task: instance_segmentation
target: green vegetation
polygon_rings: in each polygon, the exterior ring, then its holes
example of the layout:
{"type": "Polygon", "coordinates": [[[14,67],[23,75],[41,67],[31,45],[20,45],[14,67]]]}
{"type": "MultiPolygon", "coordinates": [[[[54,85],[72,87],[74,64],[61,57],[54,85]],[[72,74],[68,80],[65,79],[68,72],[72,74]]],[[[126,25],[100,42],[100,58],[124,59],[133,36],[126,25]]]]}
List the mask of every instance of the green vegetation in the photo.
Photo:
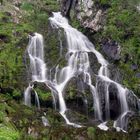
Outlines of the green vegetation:
{"type": "Polygon", "coordinates": [[[47,100],[51,100],[52,99],[52,95],[51,92],[47,92],[38,88],[36,90],[37,94],[38,92],[39,99],[47,102],[47,100]]]}
{"type": "Polygon", "coordinates": [[[88,127],[87,132],[89,139],[95,139],[95,135],[96,129],[92,127],[88,127]]]}
{"type": "Polygon", "coordinates": [[[139,46],[140,42],[139,35],[140,27],[139,29],[140,19],[138,18],[140,14],[140,13],[136,8],[136,3],[132,5],[129,1],[124,1],[126,2],[119,0],[114,2],[109,2],[107,3],[111,6],[110,7],[107,11],[107,22],[105,27],[104,28],[103,33],[103,37],[105,38],[109,38],[113,40],[117,41],[122,45],[123,49],[122,51],[126,53],[126,52],[132,55],[133,61],[138,61],[134,63],[140,63],[138,59],[140,56],[139,51],[140,53],[139,46]],[[135,55],[136,54],[138,55],[135,55]]]}
{"type": "MultiPolygon", "coordinates": [[[[1,6],[0,13],[0,140],[29,140],[39,139],[48,140],[52,139],[55,140],[83,139],[87,140],[91,139],[110,140],[116,139],[117,140],[124,139],[122,140],[136,139],[135,130],[139,132],[139,122],[136,121],[134,124],[131,124],[131,134],[125,134],[109,131],[110,132],[105,132],[93,127],[86,127],[78,129],[73,127],[65,126],[65,122],[58,112],[51,109],[44,109],[38,110],[34,106],[32,109],[23,105],[22,92],[28,83],[26,75],[28,61],[25,54],[28,41],[28,35],[34,32],[40,32],[45,38],[45,46],[50,46],[45,48],[48,53],[44,54],[46,58],[51,58],[51,62],[47,60],[47,67],[51,66],[59,61],[61,67],[66,63],[63,58],[59,58],[58,54],[59,46],[57,47],[59,40],[58,36],[58,32],[50,29],[48,19],[52,11],[59,11],[60,5],[54,0],[21,0],[18,6],[19,10],[14,7],[15,6],[12,0],[5,0],[1,6]],[[50,127],[44,127],[41,118],[43,116],[47,117],[51,125],[50,127]]],[[[99,33],[91,33],[81,27],[80,22],[73,17],[70,22],[72,25],[89,36],[96,46],[100,49],[100,45],[104,39],[110,39],[118,42],[122,46],[121,59],[116,65],[121,71],[123,79],[123,84],[130,89],[131,89],[140,97],[140,78],[136,77],[136,73],[140,73],[140,17],[140,12],[136,8],[136,4],[140,1],[136,0],[95,0],[95,4],[100,8],[107,11],[105,16],[106,22],[104,27],[99,33]],[[132,63],[139,67],[135,70],[131,69],[132,63]],[[128,56],[127,61],[125,60],[127,54],[128,56]]],[[[47,88],[46,92],[40,88],[37,87],[36,89],[42,102],[50,101],[52,104],[52,97],[50,92],[47,88]]],[[[69,94],[67,98],[72,99],[76,96],[77,91],[74,91],[72,85],[68,92],[69,94]]],[[[77,113],[76,115],[81,117],[83,121],[88,118],[77,113]]],[[[64,36],[59,36],[61,39],[65,40],[64,36]]],[[[138,138],[140,134],[138,133],[138,138]]]]}
{"type": "Polygon", "coordinates": [[[8,119],[7,113],[13,113],[14,111],[12,108],[5,103],[0,103],[0,139],[5,140],[15,140],[19,139],[20,135],[18,131],[15,127],[13,123],[11,123],[9,117],[8,119]]]}
{"type": "Polygon", "coordinates": [[[1,39],[0,50],[0,87],[5,88],[11,87],[14,88],[16,88],[17,84],[19,88],[19,82],[22,76],[21,73],[22,73],[24,69],[22,61],[27,41],[26,42],[27,36],[27,35],[32,29],[28,23],[21,23],[17,24],[13,22],[12,16],[9,16],[10,12],[8,11],[6,12],[1,12],[1,16],[0,17],[1,22],[0,29],[1,27],[0,34],[0,41],[1,39]],[[6,19],[6,23],[5,21],[6,19]],[[15,27],[16,25],[16,29],[15,27]]]}
{"type": "Polygon", "coordinates": [[[133,1],[129,0],[124,1],[122,0],[108,1],[102,0],[105,1],[101,4],[106,4],[110,6],[107,10],[107,16],[106,23],[104,28],[101,32],[101,38],[106,39],[110,39],[118,42],[121,46],[121,60],[119,64],[117,65],[119,66],[123,76],[123,84],[134,91],[135,93],[136,94],[140,96],[140,79],[134,75],[139,72],[140,64],[140,37],[139,39],[140,33],[140,18],[137,18],[140,16],[140,12],[136,7],[139,1],[137,0],[133,1]],[[130,67],[134,64],[138,66],[139,67],[135,70],[134,70],[130,67]],[[126,58],[126,55],[128,55],[128,58],[126,58]]]}
{"type": "Polygon", "coordinates": [[[15,130],[15,129],[8,126],[2,126],[1,124],[0,129],[0,139],[3,140],[15,140],[19,139],[19,132],[15,130]]]}
{"type": "MultiPolygon", "coordinates": [[[[33,112],[29,109],[24,106],[24,110],[20,111],[21,107],[17,107],[21,105],[14,104],[13,99],[17,100],[18,103],[22,102],[22,93],[23,89],[27,84],[25,74],[26,76],[26,67],[25,63],[26,59],[25,56],[26,56],[25,52],[28,42],[28,34],[35,32],[39,32],[46,36],[48,28],[48,18],[51,11],[58,10],[59,5],[57,4],[55,0],[42,0],[32,1],[25,0],[18,5],[19,11],[15,7],[14,2],[9,0],[9,1],[5,0],[2,4],[0,10],[0,140],[8,140],[29,139],[34,139],[34,136],[26,136],[22,138],[25,134],[25,128],[27,124],[31,124],[32,119],[27,116],[35,116],[33,112]],[[7,101],[13,102],[9,104],[7,105],[7,101]],[[14,126],[13,122],[17,122],[14,126]],[[27,117],[30,121],[25,118],[27,117]],[[11,120],[16,119],[18,120],[11,120]]],[[[40,94],[42,98],[47,97],[43,95],[45,94],[40,94]]]]}
{"type": "Polygon", "coordinates": [[[51,11],[59,10],[58,9],[59,5],[57,4],[55,0],[44,0],[43,2],[39,0],[30,2],[27,0],[23,0],[25,1],[20,4],[19,10],[20,8],[20,12],[15,10],[13,5],[7,1],[5,1],[5,3],[1,9],[0,14],[0,44],[0,87],[5,88],[10,88],[18,90],[22,90],[24,85],[25,85],[24,80],[21,81],[21,79],[24,79],[25,73],[26,72],[25,67],[26,69],[24,62],[25,64],[26,59],[25,58],[25,52],[28,42],[28,34],[34,32],[39,32],[46,36],[48,28],[48,18],[51,11]],[[12,16],[14,12],[15,16],[12,16]]]}

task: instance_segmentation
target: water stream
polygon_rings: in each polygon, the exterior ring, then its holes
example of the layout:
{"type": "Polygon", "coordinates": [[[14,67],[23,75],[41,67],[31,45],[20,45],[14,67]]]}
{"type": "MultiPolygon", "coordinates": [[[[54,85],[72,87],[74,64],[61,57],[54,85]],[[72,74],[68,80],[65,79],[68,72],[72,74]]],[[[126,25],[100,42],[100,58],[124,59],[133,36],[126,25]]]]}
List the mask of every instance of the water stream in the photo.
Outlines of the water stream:
{"type": "MultiPolygon", "coordinates": [[[[101,124],[98,127],[105,130],[109,130],[106,124],[110,119],[110,104],[109,91],[109,87],[112,83],[116,87],[117,91],[117,96],[120,103],[121,111],[119,116],[114,122],[114,126],[117,130],[119,128],[125,131],[126,127],[125,120],[127,113],[131,111],[128,104],[127,97],[129,93],[129,90],[118,83],[109,78],[110,73],[108,69],[109,64],[104,58],[101,53],[98,52],[88,38],[76,29],[71,26],[66,18],[62,16],[60,12],[56,12],[58,13],[53,13],[53,17],[50,17],[49,20],[52,28],[64,30],[64,34],[67,42],[67,54],[66,52],[67,60],[67,65],[60,69],[59,70],[59,65],[56,66],[56,70],[55,74],[54,79],[50,80],[49,75],[47,77],[47,69],[46,64],[44,58],[44,50],[43,39],[42,35],[36,33],[30,37],[28,48],[27,48],[30,60],[30,69],[32,77],[31,84],[35,81],[44,83],[49,87],[53,94],[54,100],[55,102],[55,93],[58,97],[59,105],[59,111],[65,120],[67,124],[72,125],[76,127],[81,127],[81,125],[70,122],[70,121],[66,114],[67,107],[64,96],[65,94],[65,90],[70,80],[78,74],[82,74],[83,81],[90,87],[90,91],[93,97],[93,104],[95,117],[94,119],[100,120],[101,124]],[[100,66],[98,73],[96,76],[96,83],[95,86],[92,82],[92,78],[90,70],[91,69],[90,64],[89,57],[89,53],[93,53],[96,57],[100,66]],[[99,89],[100,89],[99,83],[101,80],[104,84],[104,88],[105,110],[105,120],[103,117],[103,113],[99,89]]],[[[37,101],[37,105],[40,109],[39,100],[36,92],[33,88],[30,83],[26,90],[25,89],[24,97],[26,105],[31,106],[31,92],[33,89],[36,96],[37,101]]],[[[62,47],[60,47],[61,51],[62,52],[62,47]]],[[[62,43],[61,41],[60,39],[60,43],[62,43]]]]}

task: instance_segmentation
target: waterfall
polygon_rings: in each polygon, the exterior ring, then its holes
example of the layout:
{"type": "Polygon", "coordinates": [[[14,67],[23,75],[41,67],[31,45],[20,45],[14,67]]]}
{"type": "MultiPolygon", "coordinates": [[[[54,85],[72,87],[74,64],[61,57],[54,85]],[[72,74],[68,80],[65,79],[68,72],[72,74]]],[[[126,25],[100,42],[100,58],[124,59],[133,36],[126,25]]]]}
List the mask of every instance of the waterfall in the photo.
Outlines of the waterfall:
{"type": "Polygon", "coordinates": [[[29,85],[26,89],[24,93],[24,101],[25,105],[29,106],[30,108],[31,106],[31,92],[33,92],[35,96],[35,103],[39,110],[40,108],[40,104],[38,95],[36,91],[34,91],[36,90],[32,88],[35,86],[30,84],[32,83],[29,83],[29,85]]]}
{"type": "Polygon", "coordinates": [[[27,50],[30,58],[30,64],[32,75],[32,81],[35,81],[42,82],[46,81],[46,65],[44,61],[44,50],[43,39],[42,35],[41,35],[37,33],[35,33],[34,36],[30,36],[30,38],[28,48],[27,50]]]}
{"type": "Polygon", "coordinates": [[[46,65],[44,59],[44,49],[43,36],[41,34],[35,33],[34,34],[32,37],[30,34],[29,38],[29,42],[27,50],[30,60],[30,69],[32,77],[32,81],[30,82],[28,87],[27,88],[24,93],[24,99],[25,105],[31,106],[31,92],[32,90],[35,96],[35,100],[36,104],[40,110],[40,104],[37,92],[36,92],[34,88],[33,90],[34,84],[32,83],[36,81],[39,82],[45,82],[46,80],[46,74],[47,70],[46,65]]]}
{"type": "MultiPolygon", "coordinates": [[[[81,127],[81,125],[76,124],[70,121],[66,114],[67,110],[67,107],[64,96],[66,87],[67,87],[70,80],[80,74],[83,80],[89,87],[93,97],[93,103],[95,118],[96,120],[100,120],[101,124],[98,127],[105,130],[108,130],[107,123],[110,119],[110,97],[109,99],[110,94],[109,87],[113,84],[117,91],[117,97],[119,101],[120,105],[120,114],[118,118],[114,122],[114,126],[117,130],[119,129],[126,130],[126,122],[127,114],[132,111],[129,106],[128,101],[128,94],[130,94],[129,90],[118,83],[114,81],[110,78],[110,73],[108,68],[109,64],[104,58],[101,53],[98,52],[88,38],[76,29],[70,26],[66,18],[62,16],[60,12],[56,12],[58,13],[53,13],[53,17],[50,17],[49,20],[52,28],[57,29],[63,29],[67,44],[67,51],[66,55],[67,61],[67,65],[60,69],[58,64],[56,67],[56,70],[54,75],[54,79],[50,78],[47,78],[46,72],[47,70],[44,58],[44,52],[43,37],[39,34],[35,32],[35,35],[30,37],[28,48],[28,52],[30,60],[30,67],[32,74],[32,82],[36,81],[45,83],[49,87],[53,94],[54,102],[56,102],[55,95],[57,95],[59,104],[59,111],[65,120],[67,124],[72,125],[76,127],[81,127]],[[100,66],[97,76],[95,73],[96,78],[96,82],[94,85],[92,82],[91,70],[89,56],[89,52],[95,55],[100,66]],[[101,95],[102,93],[105,102],[104,106],[105,110],[105,117],[103,117],[103,108],[101,95]],[[104,86],[103,92],[101,92],[100,87],[101,81],[104,86]]],[[[25,97],[25,104],[31,106],[31,97],[30,93],[33,88],[30,84],[24,93],[25,97]]],[[[59,37],[60,43],[60,47],[63,43],[59,37]]],[[[135,98],[138,105],[140,100],[135,98]]],[[[38,98],[36,91],[35,93],[36,97],[38,98]]],[[[37,101],[39,106],[39,100],[37,100],[37,101]]],[[[62,49],[62,47],[59,48],[62,49]]],[[[62,53],[59,54],[62,55],[62,53]]],[[[51,74],[51,69],[50,72],[51,74]]]]}

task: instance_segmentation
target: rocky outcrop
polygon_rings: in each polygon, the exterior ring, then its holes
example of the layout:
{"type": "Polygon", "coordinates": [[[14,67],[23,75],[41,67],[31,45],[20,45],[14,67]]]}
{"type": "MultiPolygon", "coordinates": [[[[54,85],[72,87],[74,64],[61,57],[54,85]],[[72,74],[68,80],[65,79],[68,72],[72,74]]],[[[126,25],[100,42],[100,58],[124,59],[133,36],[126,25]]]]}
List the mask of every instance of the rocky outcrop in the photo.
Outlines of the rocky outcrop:
{"type": "Polygon", "coordinates": [[[101,29],[102,27],[101,23],[102,21],[103,12],[100,8],[100,10],[98,10],[94,18],[92,19],[88,19],[88,18],[84,21],[83,21],[82,25],[86,28],[88,28],[94,31],[97,31],[101,29]]]}
{"type": "Polygon", "coordinates": [[[80,22],[80,23],[84,28],[88,28],[89,29],[93,32],[97,32],[98,31],[103,27],[104,21],[105,17],[104,19],[105,12],[103,10],[96,7],[94,1],[90,0],[83,0],[85,1],[77,0],[71,0],[65,1],[67,0],[62,0],[61,2],[62,7],[61,9],[63,10],[61,10],[63,14],[67,17],[70,17],[70,13],[71,9],[73,9],[76,17],[80,22]]]}
{"type": "Polygon", "coordinates": [[[22,17],[22,10],[19,8],[21,4],[21,0],[15,0],[11,1],[0,1],[1,9],[2,10],[8,15],[11,16],[13,24],[14,23],[19,24],[22,17]],[[8,7],[8,8],[5,6],[6,4],[8,7]]]}
{"type": "Polygon", "coordinates": [[[120,58],[121,47],[117,42],[110,40],[106,41],[102,44],[102,49],[105,54],[110,58],[114,60],[119,60],[120,58]]]}
{"type": "MultiPolygon", "coordinates": [[[[76,4],[75,9],[77,14],[77,18],[80,20],[83,20],[84,17],[88,17],[92,16],[92,15],[94,12],[92,8],[93,8],[94,4],[92,0],[83,0],[85,1],[78,0],[76,4]]],[[[95,11],[95,6],[94,9],[95,11]]]]}
{"type": "Polygon", "coordinates": [[[79,19],[81,23],[84,28],[88,28],[92,31],[98,31],[102,28],[102,24],[104,19],[104,14],[103,10],[97,8],[92,0],[88,0],[82,1],[79,0],[75,7],[75,10],[77,14],[75,15],[77,15],[77,19],[79,19]]]}
{"type": "Polygon", "coordinates": [[[64,15],[69,18],[70,18],[70,11],[75,0],[62,0],[61,5],[61,10],[63,14],[64,15]]]}

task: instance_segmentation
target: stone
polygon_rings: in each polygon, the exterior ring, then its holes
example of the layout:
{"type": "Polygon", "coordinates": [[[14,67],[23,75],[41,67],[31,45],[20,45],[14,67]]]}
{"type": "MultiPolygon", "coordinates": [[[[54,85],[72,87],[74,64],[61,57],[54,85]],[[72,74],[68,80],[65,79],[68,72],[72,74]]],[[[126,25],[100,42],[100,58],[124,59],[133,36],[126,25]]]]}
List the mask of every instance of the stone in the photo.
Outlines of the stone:
{"type": "Polygon", "coordinates": [[[120,57],[121,47],[116,41],[109,40],[107,41],[104,43],[103,42],[102,48],[103,52],[110,58],[114,60],[120,60],[121,56],[120,57]]]}
{"type": "Polygon", "coordinates": [[[139,78],[140,78],[140,73],[136,73],[136,77],[139,78]]]}
{"type": "Polygon", "coordinates": [[[70,14],[71,8],[73,4],[74,0],[62,0],[61,5],[62,5],[61,8],[62,6],[61,10],[63,15],[69,18],[70,18],[70,14]]]}
{"type": "Polygon", "coordinates": [[[132,93],[134,92],[129,90],[127,92],[127,101],[129,105],[129,109],[137,112],[140,108],[140,103],[138,97],[134,95],[136,94],[132,93]]]}
{"type": "Polygon", "coordinates": [[[82,13],[83,11],[84,15],[82,17],[82,14],[80,18],[82,18],[84,16],[88,16],[89,18],[92,14],[92,10],[93,4],[94,4],[92,0],[86,0],[82,1],[78,0],[78,1],[75,8],[77,12],[82,13]]]}
{"type": "Polygon", "coordinates": [[[86,28],[93,29],[91,30],[98,31],[100,28],[101,30],[100,20],[101,22],[102,14],[102,10],[98,10],[96,14],[94,19],[90,21],[87,19],[87,20],[83,22],[83,26],[86,28]]]}
{"type": "Polygon", "coordinates": [[[71,15],[70,14],[71,10],[73,9],[75,13],[77,19],[79,20],[81,25],[85,28],[87,28],[91,30],[92,32],[96,32],[100,30],[103,26],[102,24],[104,23],[105,15],[104,17],[105,11],[104,13],[101,9],[97,9],[97,7],[95,5],[93,0],[82,0],[84,1],[78,0],[61,0],[61,10],[64,16],[68,17],[69,19],[71,15]]]}
{"type": "Polygon", "coordinates": [[[138,69],[138,65],[134,64],[132,64],[131,67],[131,69],[135,71],[136,70],[138,69]]]}

